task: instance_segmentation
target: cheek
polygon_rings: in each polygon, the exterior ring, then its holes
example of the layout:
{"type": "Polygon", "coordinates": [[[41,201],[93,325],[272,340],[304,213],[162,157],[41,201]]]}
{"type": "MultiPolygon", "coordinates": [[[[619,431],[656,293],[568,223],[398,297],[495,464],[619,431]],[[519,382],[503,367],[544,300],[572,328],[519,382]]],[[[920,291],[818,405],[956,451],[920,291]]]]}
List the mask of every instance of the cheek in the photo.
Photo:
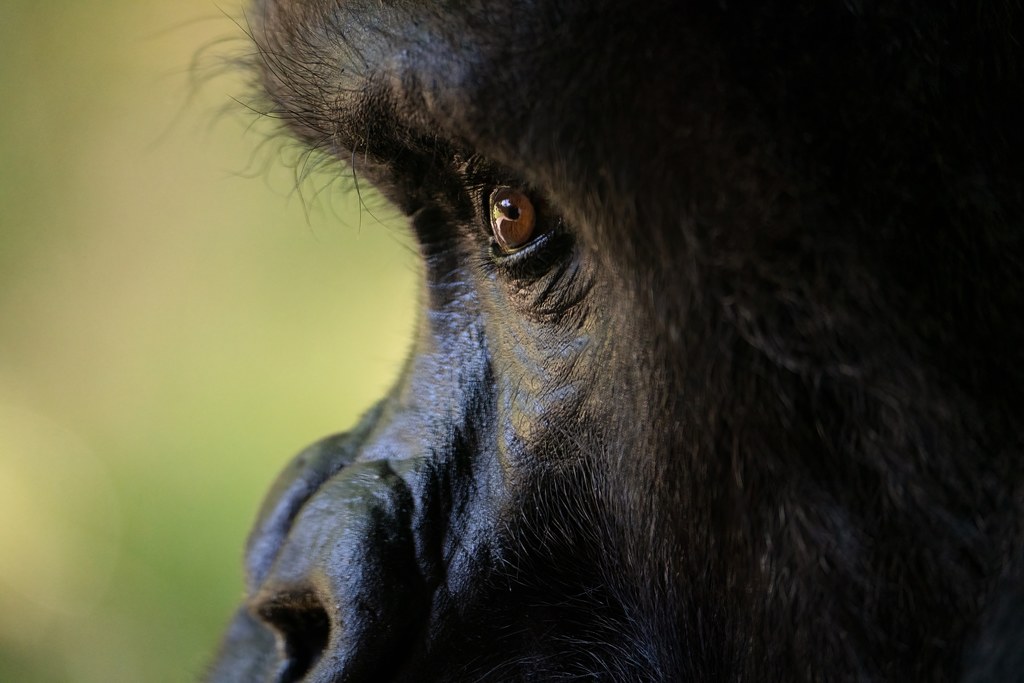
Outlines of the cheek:
{"type": "Polygon", "coordinates": [[[566,431],[567,426],[576,423],[587,393],[586,387],[592,384],[591,335],[579,329],[565,330],[515,319],[512,324],[496,322],[487,326],[495,384],[499,446],[509,465],[522,464],[519,460],[557,457],[564,448],[553,446],[566,431]]]}
{"type": "Polygon", "coordinates": [[[608,338],[601,321],[593,312],[600,309],[598,298],[610,288],[592,258],[578,248],[573,234],[562,228],[545,234],[526,251],[506,258],[493,258],[477,272],[476,288],[494,386],[497,449],[512,470],[539,460],[549,461],[574,448],[562,442],[580,425],[585,403],[595,382],[595,350],[608,346],[600,341],[608,338]]]}

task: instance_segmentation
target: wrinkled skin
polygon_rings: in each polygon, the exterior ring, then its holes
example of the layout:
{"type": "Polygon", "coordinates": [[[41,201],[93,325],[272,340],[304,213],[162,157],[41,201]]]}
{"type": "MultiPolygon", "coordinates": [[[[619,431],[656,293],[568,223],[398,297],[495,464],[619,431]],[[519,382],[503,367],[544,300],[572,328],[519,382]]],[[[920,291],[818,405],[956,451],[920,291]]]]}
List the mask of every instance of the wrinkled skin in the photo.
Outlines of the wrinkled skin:
{"type": "Polygon", "coordinates": [[[1024,502],[1021,409],[1024,404],[1024,274],[1021,7],[998,3],[960,9],[947,3],[761,3],[755,11],[717,2],[574,0],[263,0],[248,12],[269,110],[306,144],[352,165],[405,212],[421,250],[426,280],[418,334],[401,380],[351,434],[326,439],[292,461],[267,498],[247,548],[248,593],[207,676],[210,681],[825,680],[1019,680],[1024,670],[1024,502]],[[536,205],[539,236],[515,254],[502,253],[492,238],[488,198],[501,185],[523,190],[536,205]]]}

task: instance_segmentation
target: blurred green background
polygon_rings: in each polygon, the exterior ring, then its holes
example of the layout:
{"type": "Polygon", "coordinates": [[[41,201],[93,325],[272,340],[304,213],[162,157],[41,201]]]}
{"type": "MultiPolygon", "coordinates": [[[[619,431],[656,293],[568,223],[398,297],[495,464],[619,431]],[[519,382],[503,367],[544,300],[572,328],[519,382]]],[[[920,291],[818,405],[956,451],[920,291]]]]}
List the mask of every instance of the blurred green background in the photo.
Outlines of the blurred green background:
{"type": "Polygon", "coordinates": [[[396,376],[413,324],[417,265],[400,224],[372,198],[366,211],[348,190],[347,171],[335,167],[297,184],[286,145],[265,140],[272,127],[247,110],[248,79],[229,59],[249,52],[243,32],[230,18],[241,16],[241,3],[218,6],[207,0],[165,3],[4,0],[0,5],[0,681],[190,681],[199,676],[241,591],[241,547],[262,493],[289,457],[307,443],[349,426],[396,376]]]}

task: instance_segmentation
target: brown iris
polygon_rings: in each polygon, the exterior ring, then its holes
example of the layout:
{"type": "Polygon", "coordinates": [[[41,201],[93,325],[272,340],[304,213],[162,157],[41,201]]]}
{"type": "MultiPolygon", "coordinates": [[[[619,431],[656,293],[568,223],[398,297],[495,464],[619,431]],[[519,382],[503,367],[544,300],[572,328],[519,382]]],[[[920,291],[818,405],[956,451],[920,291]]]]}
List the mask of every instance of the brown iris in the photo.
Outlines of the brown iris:
{"type": "Polygon", "coordinates": [[[536,231],[536,217],[533,204],[523,192],[507,187],[495,189],[490,198],[490,218],[492,231],[495,239],[504,252],[510,253],[522,248],[532,239],[536,231]]]}

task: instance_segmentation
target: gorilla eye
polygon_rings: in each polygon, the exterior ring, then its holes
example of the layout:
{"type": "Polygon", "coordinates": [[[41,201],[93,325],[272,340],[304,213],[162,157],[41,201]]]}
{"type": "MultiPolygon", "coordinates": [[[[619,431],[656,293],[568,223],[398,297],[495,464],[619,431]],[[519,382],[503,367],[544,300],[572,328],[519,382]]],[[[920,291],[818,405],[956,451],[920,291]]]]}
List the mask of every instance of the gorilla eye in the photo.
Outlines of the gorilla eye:
{"type": "Polygon", "coordinates": [[[493,235],[498,244],[505,253],[511,253],[520,249],[528,244],[536,233],[536,214],[533,204],[524,192],[508,187],[501,187],[494,190],[490,198],[490,222],[493,235]]]}

